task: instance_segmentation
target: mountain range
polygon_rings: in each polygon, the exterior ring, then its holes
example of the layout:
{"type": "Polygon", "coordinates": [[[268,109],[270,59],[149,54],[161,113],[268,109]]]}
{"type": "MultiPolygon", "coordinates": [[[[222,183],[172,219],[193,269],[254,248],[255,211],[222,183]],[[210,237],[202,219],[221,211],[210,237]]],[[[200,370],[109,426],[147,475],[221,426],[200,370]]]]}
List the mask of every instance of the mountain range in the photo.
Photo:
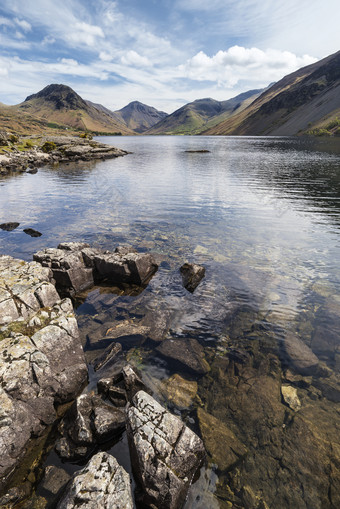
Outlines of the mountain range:
{"type": "Polygon", "coordinates": [[[259,135],[340,134],[340,51],[286,76],[278,82],[262,90],[251,90],[224,101],[217,101],[211,98],[199,99],[183,106],[169,115],[152,107],[137,101],[132,102],[120,110],[112,111],[104,106],[84,99],[68,86],[61,84],[52,84],[35,94],[29,95],[20,105],[8,106],[0,103],[0,124],[3,129],[24,134],[39,133],[48,129],[89,131],[98,134],[121,134],[125,135],[142,134],[154,135],[169,134],[244,135],[259,135]]]}

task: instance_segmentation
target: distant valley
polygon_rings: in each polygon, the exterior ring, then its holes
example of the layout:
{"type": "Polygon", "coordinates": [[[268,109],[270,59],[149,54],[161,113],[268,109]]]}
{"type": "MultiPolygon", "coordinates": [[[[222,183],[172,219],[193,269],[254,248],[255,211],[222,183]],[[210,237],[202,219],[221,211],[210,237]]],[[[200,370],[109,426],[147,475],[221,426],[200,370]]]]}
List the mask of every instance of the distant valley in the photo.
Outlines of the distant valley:
{"type": "Polygon", "coordinates": [[[340,51],[335,54],[286,76],[278,82],[262,90],[251,90],[224,101],[217,101],[211,98],[198,99],[169,114],[135,100],[120,110],[112,111],[104,106],[84,99],[68,86],[61,84],[52,84],[35,94],[29,95],[20,105],[8,106],[0,103],[0,122],[2,129],[19,134],[38,134],[50,129],[58,132],[63,130],[90,132],[94,134],[109,134],[134,135],[138,134],[157,135],[298,135],[302,134],[323,135],[340,135],[340,51]]]}

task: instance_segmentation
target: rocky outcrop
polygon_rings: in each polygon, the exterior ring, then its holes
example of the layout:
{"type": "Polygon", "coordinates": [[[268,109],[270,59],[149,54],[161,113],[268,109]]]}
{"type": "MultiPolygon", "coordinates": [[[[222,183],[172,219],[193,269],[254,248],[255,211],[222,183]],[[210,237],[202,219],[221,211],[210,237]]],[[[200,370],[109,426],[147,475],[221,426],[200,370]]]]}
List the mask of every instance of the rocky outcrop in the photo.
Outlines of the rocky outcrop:
{"type": "Polygon", "coordinates": [[[34,141],[34,146],[26,147],[26,151],[19,151],[14,143],[0,155],[0,175],[12,171],[26,171],[27,168],[40,166],[45,164],[83,160],[86,161],[96,159],[102,159],[113,158],[127,154],[127,152],[109,145],[95,141],[91,139],[72,136],[49,136],[34,141]]]}
{"type": "Polygon", "coordinates": [[[63,294],[72,296],[81,291],[92,286],[96,282],[107,280],[115,284],[124,283],[129,283],[139,285],[145,285],[156,271],[158,267],[152,255],[147,253],[138,253],[131,248],[125,248],[120,247],[116,248],[115,252],[104,251],[99,249],[90,248],[89,244],[81,243],[64,243],[59,245],[58,248],[50,248],[36,253],[33,258],[45,267],[49,267],[52,271],[57,287],[63,294]]]}
{"type": "Polygon", "coordinates": [[[32,438],[41,435],[56,418],[55,407],[74,398],[87,377],[87,369],[83,352],[79,339],[78,328],[70,299],[61,300],[51,281],[52,275],[51,271],[34,262],[28,263],[3,255],[0,259],[0,334],[0,463],[1,488],[5,485],[8,478],[25,454],[32,438]]]}
{"type": "Polygon", "coordinates": [[[71,509],[76,508],[96,509],[100,508],[107,509],[133,509],[133,504],[130,483],[130,477],[123,468],[118,463],[114,457],[105,452],[101,452],[92,457],[92,458],[85,467],[74,475],[57,507],[59,509],[71,509]]]}
{"type": "Polygon", "coordinates": [[[195,473],[203,460],[205,453],[203,444],[200,438],[179,419],[168,412],[149,395],[143,391],[139,391],[132,399],[132,403],[127,412],[127,430],[132,464],[136,479],[141,490],[137,497],[142,504],[148,507],[162,507],[162,509],[180,509],[184,504],[188,489],[195,473]]]}
{"type": "Polygon", "coordinates": [[[203,266],[196,264],[186,263],[181,266],[180,270],[182,277],[183,286],[190,292],[193,293],[205,275],[205,269],[203,266]]]}

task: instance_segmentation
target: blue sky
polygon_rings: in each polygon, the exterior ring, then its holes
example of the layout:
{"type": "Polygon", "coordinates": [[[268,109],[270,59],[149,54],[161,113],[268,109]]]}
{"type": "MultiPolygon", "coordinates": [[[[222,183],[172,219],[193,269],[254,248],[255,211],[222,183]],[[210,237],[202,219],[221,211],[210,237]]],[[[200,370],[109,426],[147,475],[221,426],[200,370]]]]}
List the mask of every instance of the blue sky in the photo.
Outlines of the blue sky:
{"type": "Polygon", "coordinates": [[[206,97],[224,100],[250,89],[261,88],[295,70],[311,63],[340,49],[340,32],[337,25],[340,18],[340,6],[337,0],[191,0],[0,0],[0,101],[6,104],[16,104],[51,83],[63,83],[72,87],[83,97],[102,104],[113,110],[120,108],[135,99],[170,113],[191,100],[206,97]]]}

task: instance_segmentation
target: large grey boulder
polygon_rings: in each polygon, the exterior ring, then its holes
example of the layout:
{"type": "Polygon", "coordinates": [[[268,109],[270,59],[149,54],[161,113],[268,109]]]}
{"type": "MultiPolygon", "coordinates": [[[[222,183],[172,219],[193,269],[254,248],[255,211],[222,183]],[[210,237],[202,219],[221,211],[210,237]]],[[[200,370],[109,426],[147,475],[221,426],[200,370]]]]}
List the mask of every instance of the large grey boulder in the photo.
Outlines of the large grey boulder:
{"type": "Polygon", "coordinates": [[[35,262],[27,263],[9,256],[0,256],[0,326],[5,325],[19,319],[28,319],[33,316],[42,307],[50,306],[56,303],[60,298],[52,282],[52,273],[50,269],[41,267],[41,265],[35,262]]]}
{"type": "Polygon", "coordinates": [[[133,504],[130,483],[130,478],[126,471],[120,466],[114,457],[105,452],[100,452],[91,458],[85,468],[75,473],[57,507],[59,509],[74,509],[74,507],[88,509],[133,509],[133,504]]]}
{"type": "Polygon", "coordinates": [[[148,394],[140,390],[133,398],[132,403],[127,412],[127,429],[129,445],[133,470],[140,489],[139,500],[143,506],[166,509],[179,509],[184,505],[188,490],[193,478],[205,455],[203,443],[199,437],[192,431],[178,418],[168,412],[148,394]]]}
{"type": "Polygon", "coordinates": [[[132,248],[125,249],[117,248],[115,252],[111,252],[98,249],[92,248],[87,244],[83,243],[72,242],[59,244],[58,248],[49,248],[38,252],[33,256],[34,260],[51,269],[58,289],[64,294],[73,296],[77,293],[93,286],[95,282],[100,282],[104,280],[108,280],[114,284],[125,283],[140,285],[145,285],[156,271],[158,266],[151,254],[145,253],[138,253],[132,248]]]}
{"type": "Polygon", "coordinates": [[[29,263],[9,257],[0,257],[0,314],[1,320],[0,337],[0,489],[4,487],[9,477],[24,456],[31,438],[42,434],[48,425],[52,424],[56,417],[55,407],[74,398],[87,378],[87,369],[71,301],[67,299],[61,300],[53,285],[49,282],[52,272],[35,262],[29,263]]]}

